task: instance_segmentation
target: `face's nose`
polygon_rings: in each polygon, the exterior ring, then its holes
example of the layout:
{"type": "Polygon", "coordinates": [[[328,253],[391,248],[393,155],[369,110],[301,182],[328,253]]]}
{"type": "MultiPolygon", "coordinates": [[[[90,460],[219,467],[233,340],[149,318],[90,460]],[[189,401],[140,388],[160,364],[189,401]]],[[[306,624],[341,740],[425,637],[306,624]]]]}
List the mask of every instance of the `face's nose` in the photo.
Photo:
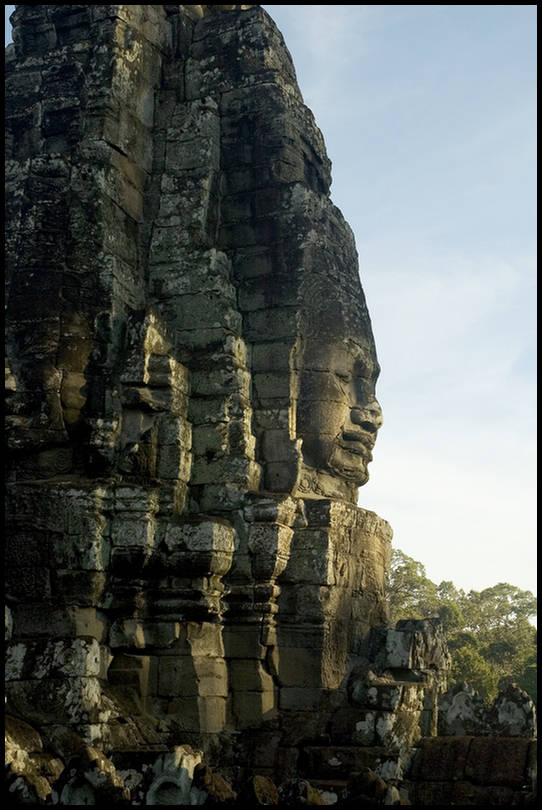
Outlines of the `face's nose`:
{"type": "Polygon", "coordinates": [[[351,409],[351,419],[352,423],[371,433],[375,433],[379,430],[383,423],[382,410],[376,398],[373,398],[370,403],[363,407],[356,406],[351,409]]]}

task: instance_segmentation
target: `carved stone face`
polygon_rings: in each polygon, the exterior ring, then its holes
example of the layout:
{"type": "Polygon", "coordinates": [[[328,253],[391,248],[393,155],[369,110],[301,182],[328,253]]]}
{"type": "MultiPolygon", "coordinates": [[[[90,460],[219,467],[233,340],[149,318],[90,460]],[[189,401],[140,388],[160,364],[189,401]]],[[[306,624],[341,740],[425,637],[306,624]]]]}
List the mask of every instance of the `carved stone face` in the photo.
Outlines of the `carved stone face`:
{"type": "Polygon", "coordinates": [[[381,408],[375,397],[375,385],[380,370],[373,351],[360,343],[352,340],[336,340],[328,342],[312,339],[303,352],[297,412],[297,435],[303,439],[303,457],[306,465],[360,486],[366,483],[369,477],[367,466],[372,459],[372,451],[382,420],[381,408]]]}

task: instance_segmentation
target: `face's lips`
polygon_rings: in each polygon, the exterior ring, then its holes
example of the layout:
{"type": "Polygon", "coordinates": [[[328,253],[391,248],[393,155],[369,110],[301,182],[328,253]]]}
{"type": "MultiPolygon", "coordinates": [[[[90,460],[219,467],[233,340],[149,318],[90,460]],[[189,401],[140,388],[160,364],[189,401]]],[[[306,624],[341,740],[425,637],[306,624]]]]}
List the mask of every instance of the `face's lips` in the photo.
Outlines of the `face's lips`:
{"type": "Polygon", "coordinates": [[[372,461],[372,452],[371,452],[375,442],[375,437],[365,433],[353,432],[344,432],[341,437],[340,445],[342,449],[354,455],[361,456],[369,461],[372,461]]]}

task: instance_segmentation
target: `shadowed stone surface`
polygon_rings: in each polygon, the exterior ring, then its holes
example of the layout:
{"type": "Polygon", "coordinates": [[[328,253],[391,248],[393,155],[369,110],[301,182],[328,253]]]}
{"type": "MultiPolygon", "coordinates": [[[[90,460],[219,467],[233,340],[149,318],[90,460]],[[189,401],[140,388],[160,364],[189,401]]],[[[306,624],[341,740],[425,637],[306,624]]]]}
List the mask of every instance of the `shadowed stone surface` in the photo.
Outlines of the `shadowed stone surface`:
{"type": "Polygon", "coordinates": [[[249,736],[264,724],[296,745],[307,721],[316,734],[345,694],[348,673],[361,656],[369,628],[385,622],[384,583],[392,532],[381,518],[356,506],[358,486],[364,483],[381,416],[374,394],[378,365],[351,232],[329,197],[330,167],[321,135],[300,94],[289,52],[273,22],[260,6],[76,6],[18,6],[13,16],[14,44],[7,53],[7,276],[8,596],[8,699],[11,710],[52,731],[63,726],[108,752],[188,741],[206,749],[212,736],[242,730],[249,736]]]}
{"type": "Polygon", "coordinates": [[[6,266],[7,602],[7,706],[11,721],[8,790],[16,802],[175,804],[234,801],[240,786],[261,803],[280,795],[316,804],[333,799],[334,782],[319,786],[311,772],[299,777],[299,768],[318,761],[318,746],[338,744],[358,751],[345,760],[375,772],[382,801],[395,801],[408,751],[422,734],[436,734],[436,699],[444,689],[448,659],[441,631],[431,620],[388,627],[384,589],[393,533],[384,519],[357,506],[358,487],[365,483],[382,414],[374,392],[379,368],[351,230],[329,198],[330,166],[321,134],[302,99],[289,51],[272,20],[260,6],[39,6],[17,6],[12,18],[14,43],[6,50],[6,266]]]}

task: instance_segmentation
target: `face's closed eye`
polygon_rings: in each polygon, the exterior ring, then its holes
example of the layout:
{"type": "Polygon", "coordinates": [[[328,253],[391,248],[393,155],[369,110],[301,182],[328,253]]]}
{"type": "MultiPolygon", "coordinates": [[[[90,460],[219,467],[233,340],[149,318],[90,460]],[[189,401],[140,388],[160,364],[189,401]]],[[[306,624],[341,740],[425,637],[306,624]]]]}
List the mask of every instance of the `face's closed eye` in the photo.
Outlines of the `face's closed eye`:
{"type": "Polygon", "coordinates": [[[353,375],[349,372],[345,371],[339,371],[335,370],[335,376],[341,381],[346,383],[350,383],[353,375]]]}

